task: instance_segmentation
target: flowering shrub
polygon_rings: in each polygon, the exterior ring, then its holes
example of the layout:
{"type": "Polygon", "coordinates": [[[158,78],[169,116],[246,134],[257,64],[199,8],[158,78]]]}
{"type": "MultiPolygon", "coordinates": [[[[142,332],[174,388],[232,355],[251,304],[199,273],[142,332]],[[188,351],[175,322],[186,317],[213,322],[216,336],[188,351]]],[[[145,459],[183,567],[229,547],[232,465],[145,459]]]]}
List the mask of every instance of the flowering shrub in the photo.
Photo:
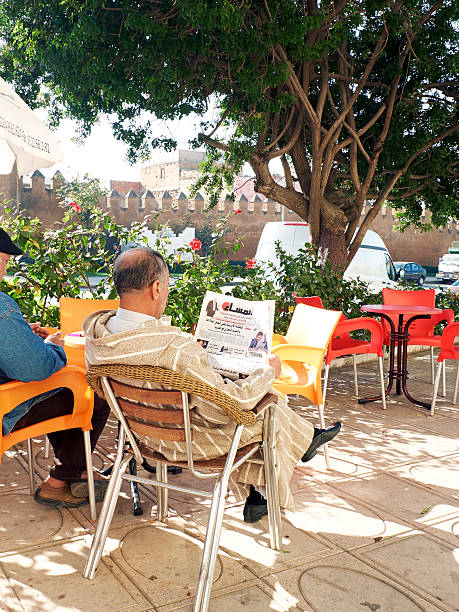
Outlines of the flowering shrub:
{"type": "Polygon", "coordinates": [[[196,251],[201,249],[202,245],[201,241],[195,238],[189,244],[189,245],[193,251],[196,251]]]}
{"type": "Polygon", "coordinates": [[[113,244],[122,244],[136,239],[144,224],[135,224],[129,228],[118,225],[99,208],[98,199],[103,192],[96,181],[84,178],[82,182],[72,181],[58,191],[58,195],[64,199],[71,195],[72,201],[67,206],[63,200],[64,218],[52,229],[45,229],[39,219],[30,218],[16,207],[11,207],[4,203],[0,210],[0,225],[27,255],[27,263],[11,259],[7,272],[10,278],[2,283],[1,289],[17,301],[26,317],[32,321],[41,321],[43,325],[59,326],[58,299],[63,296],[74,297],[80,296],[82,291],[94,298],[107,297],[117,297],[110,274],[107,280],[106,273],[110,270],[117,251],[113,249],[113,244]],[[94,282],[94,275],[103,274],[98,281],[94,282]]]}
{"type": "MultiPolygon", "coordinates": [[[[224,238],[227,233],[227,217],[221,217],[217,222],[212,235],[212,239],[207,255],[201,255],[197,253],[201,248],[201,242],[196,239],[192,240],[189,245],[180,249],[178,254],[191,253],[191,261],[187,261],[187,257],[181,257],[181,268],[183,273],[170,289],[166,314],[171,315],[173,324],[186,331],[192,332],[197,324],[203,299],[207,290],[219,292],[223,286],[230,284],[238,272],[230,263],[227,258],[227,248],[224,243],[224,238]]],[[[236,252],[239,247],[237,241],[233,248],[236,252]]],[[[172,261],[168,262],[172,268],[172,261]]]]}

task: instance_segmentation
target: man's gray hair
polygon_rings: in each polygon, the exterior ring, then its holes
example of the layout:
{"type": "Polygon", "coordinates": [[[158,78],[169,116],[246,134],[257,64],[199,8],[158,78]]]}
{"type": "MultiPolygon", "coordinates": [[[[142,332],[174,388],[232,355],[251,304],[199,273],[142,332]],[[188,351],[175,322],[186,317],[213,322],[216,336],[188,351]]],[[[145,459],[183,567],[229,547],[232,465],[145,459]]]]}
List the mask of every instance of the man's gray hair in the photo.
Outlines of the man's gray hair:
{"type": "Polygon", "coordinates": [[[160,280],[168,270],[167,265],[162,255],[158,252],[146,247],[138,247],[138,248],[126,250],[115,259],[114,272],[114,282],[117,293],[120,297],[125,293],[144,290],[156,280],[160,280]]]}

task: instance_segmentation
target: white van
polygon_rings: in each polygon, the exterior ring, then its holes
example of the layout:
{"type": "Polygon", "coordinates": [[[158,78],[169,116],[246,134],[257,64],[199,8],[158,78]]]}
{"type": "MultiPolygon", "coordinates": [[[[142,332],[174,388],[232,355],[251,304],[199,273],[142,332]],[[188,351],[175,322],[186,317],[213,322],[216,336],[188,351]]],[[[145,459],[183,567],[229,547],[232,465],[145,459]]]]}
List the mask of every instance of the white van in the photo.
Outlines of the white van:
{"type": "MultiPolygon", "coordinates": [[[[344,275],[344,279],[359,279],[367,283],[371,292],[379,292],[385,287],[397,288],[396,272],[390,255],[382,239],[376,232],[368,230],[356,254],[344,275]]],[[[270,222],[265,225],[260,238],[255,256],[256,263],[270,262],[276,265],[278,261],[275,250],[277,240],[281,243],[282,248],[289,254],[297,256],[300,248],[304,248],[305,244],[310,242],[310,234],[308,224],[304,222],[270,222]]]]}

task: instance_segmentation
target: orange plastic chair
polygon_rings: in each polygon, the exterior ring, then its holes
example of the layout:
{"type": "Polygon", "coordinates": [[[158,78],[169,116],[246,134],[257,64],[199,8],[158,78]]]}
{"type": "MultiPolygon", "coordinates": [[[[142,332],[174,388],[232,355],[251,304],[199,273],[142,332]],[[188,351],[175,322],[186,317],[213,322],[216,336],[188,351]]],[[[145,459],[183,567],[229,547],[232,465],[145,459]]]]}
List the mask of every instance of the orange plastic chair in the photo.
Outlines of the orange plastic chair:
{"type": "MultiPolygon", "coordinates": [[[[80,299],[76,298],[62,297],[59,302],[60,312],[60,328],[63,339],[69,333],[81,330],[83,323],[87,316],[100,310],[117,310],[119,306],[119,300],[80,299]]],[[[67,357],[68,364],[74,365],[85,368],[84,351],[80,349],[65,345],[64,347],[67,357]]]]}
{"type": "Polygon", "coordinates": [[[66,366],[45,380],[28,382],[13,381],[0,385],[0,426],[3,420],[3,416],[24,401],[51,390],[61,387],[65,387],[71,390],[74,396],[74,405],[72,414],[52,418],[42,422],[0,436],[0,463],[3,453],[13,446],[27,439],[29,484],[32,495],[35,489],[32,438],[45,435],[52,432],[75,428],[81,428],[83,432],[88,483],[91,519],[95,520],[96,516],[93,473],[91,451],[90,434],[92,427],[91,421],[94,403],[93,393],[86,382],[84,369],[73,366],[66,366]]]}
{"type": "Polygon", "coordinates": [[[444,364],[447,359],[457,360],[458,364],[455,384],[453,398],[453,404],[456,404],[459,382],[459,346],[454,344],[455,338],[459,336],[459,322],[455,322],[449,324],[443,331],[441,338],[441,342],[440,353],[437,360],[438,362],[437,372],[434,385],[433,397],[431,407],[431,415],[434,416],[441,370],[444,369],[444,364]]]}
{"type": "MultiPolygon", "coordinates": [[[[420,346],[426,346],[430,347],[431,364],[431,373],[432,383],[434,383],[434,361],[433,348],[441,346],[441,335],[434,335],[434,327],[439,323],[444,320],[448,323],[452,322],[454,318],[454,312],[450,309],[444,309],[440,315],[434,315],[427,319],[420,319],[415,321],[410,325],[409,330],[410,338],[407,345],[420,346]]],[[[382,291],[384,304],[403,305],[413,305],[435,307],[435,289],[413,290],[397,290],[385,288],[382,291]]],[[[390,328],[388,322],[383,320],[384,338],[384,344],[389,345],[390,328]]],[[[446,392],[445,371],[443,368],[443,396],[446,392]]],[[[398,325],[398,316],[392,317],[396,329],[398,325]]],[[[407,315],[404,320],[410,318],[407,315]]]]}
{"type": "Polygon", "coordinates": [[[59,301],[60,315],[60,329],[63,336],[72,332],[79,331],[85,318],[94,312],[101,310],[117,310],[119,307],[119,299],[110,300],[94,299],[81,299],[77,298],[61,297],[59,301]]]}
{"type": "MultiPolygon", "coordinates": [[[[273,345],[272,352],[280,357],[282,364],[282,370],[279,378],[275,380],[273,386],[276,390],[288,394],[300,394],[318,406],[321,427],[325,428],[323,397],[321,381],[321,371],[326,352],[336,327],[341,317],[342,313],[338,311],[331,311],[302,304],[298,304],[295,309],[287,332],[285,337],[277,335],[273,336],[273,345]]],[[[329,458],[327,445],[324,445],[325,466],[329,467],[329,458]]]]}
{"type": "MultiPolygon", "coordinates": [[[[384,381],[383,362],[383,328],[380,322],[370,317],[361,317],[349,319],[342,315],[333,335],[332,340],[328,348],[325,360],[325,367],[323,396],[324,396],[323,402],[325,405],[330,364],[335,358],[347,355],[352,355],[353,359],[355,394],[358,398],[359,392],[358,386],[357,367],[355,357],[356,354],[376,354],[378,358],[382,401],[383,409],[386,409],[386,401],[384,381]],[[371,336],[370,341],[361,340],[352,338],[348,332],[365,330],[370,332],[371,336]]],[[[308,305],[323,308],[322,302],[320,296],[303,297],[299,297],[294,294],[297,303],[310,304],[308,305]]]]}

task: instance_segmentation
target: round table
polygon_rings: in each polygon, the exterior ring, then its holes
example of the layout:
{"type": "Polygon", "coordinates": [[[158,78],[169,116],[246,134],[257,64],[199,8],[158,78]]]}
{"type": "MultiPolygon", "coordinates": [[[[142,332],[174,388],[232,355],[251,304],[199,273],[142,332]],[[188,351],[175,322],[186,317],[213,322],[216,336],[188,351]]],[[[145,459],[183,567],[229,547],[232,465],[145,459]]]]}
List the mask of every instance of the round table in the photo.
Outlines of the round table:
{"type": "MultiPolygon", "coordinates": [[[[380,317],[388,322],[391,330],[390,334],[389,371],[389,376],[388,385],[386,389],[386,396],[390,393],[395,379],[396,383],[396,392],[398,396],[403,392],[409,401],[419,406],[429,409],[432,404],[413,398],[410,394],[407,388],[408,371],[407,366],[407,359],[409,335],[409,327],[416,319],[429,319],[433,314],[442,314],[442,309],[434,307],[409,305],[395,305],[374,304],[361,306],[361,310],[366,313],[380,317]],[[396,329],[392,317],[398,317],[398,324],[396,329]],[[395,369],[395,347],[397,347],[397,360],[395,369]]],[[[380,396],[369,398],[361,398],[358,403],[365,403],[371,401],[375,401],[382,398],[380,396]]]]}
{"type": "Polygon", "coordinates": [[[86,369],[85,360],[85,337],[83,332],[74,332],[67,334],[64,338],[64,348],[67,358],[68,365],[76,365],[85,369],[86,369]]]}

